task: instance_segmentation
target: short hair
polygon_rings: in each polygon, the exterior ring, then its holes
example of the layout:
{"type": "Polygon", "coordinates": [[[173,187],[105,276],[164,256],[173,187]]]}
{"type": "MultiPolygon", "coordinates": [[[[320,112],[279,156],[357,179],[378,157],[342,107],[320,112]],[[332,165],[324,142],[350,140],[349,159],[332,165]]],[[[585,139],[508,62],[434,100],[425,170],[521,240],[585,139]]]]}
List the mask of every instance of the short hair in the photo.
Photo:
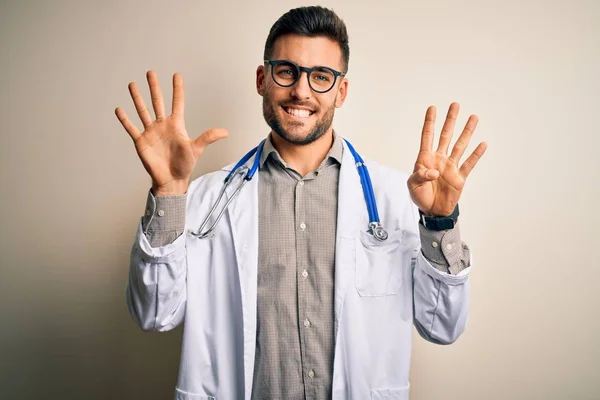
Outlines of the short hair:
{"type": "Polygon", "coordinates": [[[309,37],[326,37],[337,43],[340,47],[342,52],[342,60],[343,72],[347,72],[349,60],[349,41],[346,26],[344,22],[333,10],[325,8],[321,6],[310,6],[296,8],[289,11],[280,17],[271,28],[265,44],[264,55],[265,60],[270,59],[274,49],[274,44],[279,37],[289,34],[294,34],[309,37]]]}

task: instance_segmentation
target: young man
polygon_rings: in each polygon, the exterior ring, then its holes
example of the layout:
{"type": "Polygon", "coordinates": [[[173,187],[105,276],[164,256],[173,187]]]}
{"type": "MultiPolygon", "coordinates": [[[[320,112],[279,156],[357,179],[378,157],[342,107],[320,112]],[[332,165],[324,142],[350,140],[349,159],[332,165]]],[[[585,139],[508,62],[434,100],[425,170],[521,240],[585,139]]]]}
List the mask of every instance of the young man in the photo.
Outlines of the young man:
{"type": "Polygon", "coordinates": [[[130,83],[130,92],[145,129],[141,134],[120,108],[115,112],[135,143],[135,147],[153,183],[132,250],[127,302],[132,318],[145,330],[168,331],[185,321],[182,354],[175,399],[408,399],[412,324],[429,342],[451,344],[464,330],[468,311],[470,260],[469,248],[460,241],[457,221],[458,203],[466,178],[486,149],[482,142],[460,168],[458,164],[478,121],[471,115],[451,154],[447,155],[459,106],[451,104],[436,152],[432,149],[435,107],[427,110],[417,162],[411,177],[369,162],[368,174],[350,146],[331,127],[335,109],[343,105],[348,92],[349,47],[345,24],[333,11],[319,7],[303,7],[286,12],[273,26],[266,41],[264,63],[256,69],[257,92],[263,97],[263,114],[272,131],[240,171],[245,174],[256,165],[255,179],[243,181],[241,173],[235,172],[219,206],[209,219],[232,165],[188,183],[198,158],[209,144],[228,135],[224,129],[213,129],[192,140],[185,131],[182,76],[173,76],[173,111],[167,117],[156,74],[147,72],[156,121],[152,119],[135,83],[130,83]],[[221,218],[217,217],[226,200],[231,202],[221,218]],[[245,186],[236,194],[236,189],[242,181],[245,186]]]}

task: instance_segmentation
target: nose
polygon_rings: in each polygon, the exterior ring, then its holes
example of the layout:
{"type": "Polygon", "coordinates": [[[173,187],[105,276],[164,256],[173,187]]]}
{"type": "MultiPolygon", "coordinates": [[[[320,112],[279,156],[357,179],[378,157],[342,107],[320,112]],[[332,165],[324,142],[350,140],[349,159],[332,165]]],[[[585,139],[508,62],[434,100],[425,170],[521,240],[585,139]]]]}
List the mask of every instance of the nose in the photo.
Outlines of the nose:
{"type": "Polygon", "coordinates": [[[301,99],[308,99],[311,97],[312,93],[308,80],[308,73],[305,71],[301,71],[299,78],[292,87],[291,95],[296,98],[301,99]]]}

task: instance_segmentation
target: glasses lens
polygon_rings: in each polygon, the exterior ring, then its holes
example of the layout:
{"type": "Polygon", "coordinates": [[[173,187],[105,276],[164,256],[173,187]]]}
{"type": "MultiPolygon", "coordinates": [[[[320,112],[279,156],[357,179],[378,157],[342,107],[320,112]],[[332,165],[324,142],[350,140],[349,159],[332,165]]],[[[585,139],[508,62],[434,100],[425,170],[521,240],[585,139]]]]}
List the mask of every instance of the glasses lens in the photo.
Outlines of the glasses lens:
{"type": "Polygon", "coordinates": [[[333,86],[335,82],[336,77],[332,71],[326,68],[318,68],[313,70],[310,76],[310,84],[314,91],[323,92],[330,90],[333,86]]]}
{"type": "Polygon", "coordinates": [[[293,64],[284,62],[277,64],[273,67],[273,76],[276,83],[282,86],[290,86],[294,84],[298,78],[298,70],[293,64]]]}

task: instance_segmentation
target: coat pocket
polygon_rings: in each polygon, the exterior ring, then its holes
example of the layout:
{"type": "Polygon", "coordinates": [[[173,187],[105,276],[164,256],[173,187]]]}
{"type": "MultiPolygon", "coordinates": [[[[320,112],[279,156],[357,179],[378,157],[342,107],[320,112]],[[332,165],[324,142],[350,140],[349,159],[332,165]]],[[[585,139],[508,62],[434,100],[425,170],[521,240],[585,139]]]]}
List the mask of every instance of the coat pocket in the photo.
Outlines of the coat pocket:
{"type": "Polygon", "coordinates": [[[371,390],[371,400],[409,400],[409,385],[407,385],[402,388],[387,389],[371,390]]]}
{"type": "Polygon", "coordinates": [[[217,399],[213,396],[208,395],[204,394],[197,394],[186,392],[182,390],[176,388],[175,393],[175,400],[215,400],[217,399]]]}
{"type": "Polygon", "coordinates": [[[356,258],[355,286],[360,296],[370,297],[395,295],[400,290],[403,280],[403,271],[406,266],[404,261],[405,255],[403,240],[404,231],[399,230],[389,234],[388,240],[383,241],[379,241],[373,237],[369,232],[360,231],[360,240],[357,241],[356,258]]]}

